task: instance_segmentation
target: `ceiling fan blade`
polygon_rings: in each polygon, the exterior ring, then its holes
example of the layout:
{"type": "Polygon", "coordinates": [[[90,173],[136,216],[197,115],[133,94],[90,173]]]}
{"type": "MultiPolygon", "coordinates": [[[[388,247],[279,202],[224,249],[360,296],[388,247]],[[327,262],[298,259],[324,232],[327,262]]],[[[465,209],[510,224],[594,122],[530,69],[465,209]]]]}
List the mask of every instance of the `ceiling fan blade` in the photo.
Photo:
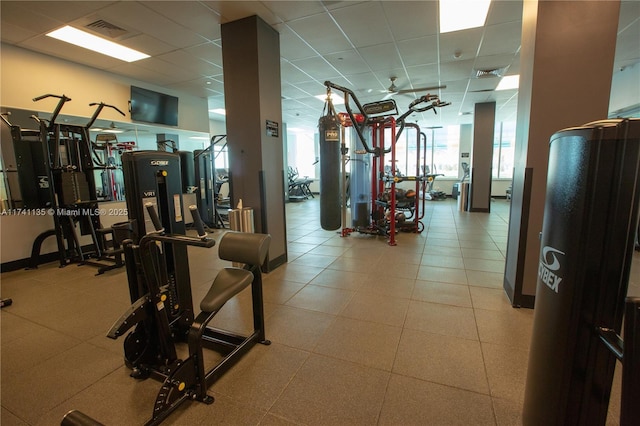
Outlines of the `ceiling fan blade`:
{"type": "Polygon", "coordinates": [[[434,90],[446,89],[447,85],[442,85],[438,86],[433,86],[420,88],[399,90],[395,93],[400,94],[419,92],[426,92],[434,90]]]}

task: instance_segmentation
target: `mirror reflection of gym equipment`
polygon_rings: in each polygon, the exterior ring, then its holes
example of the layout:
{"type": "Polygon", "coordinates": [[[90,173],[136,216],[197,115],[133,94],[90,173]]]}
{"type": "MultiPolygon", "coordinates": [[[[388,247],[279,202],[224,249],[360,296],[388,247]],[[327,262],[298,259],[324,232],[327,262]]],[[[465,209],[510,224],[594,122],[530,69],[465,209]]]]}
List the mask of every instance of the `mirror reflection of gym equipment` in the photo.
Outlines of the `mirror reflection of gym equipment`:
{"type": "MultiPolygon", "coordinates": [[[[51,98],[59,99],[49,121],[34,115],[30,116],[38,125],[38,130],[28,130],[11,124],[8,114],[3,114],[2,119],[10,129],[15,156],[18,185],[13,185],[14,190],[9,191],[9,204],[35,214],[53,216],[54,228],[40,234],[34,241],[29,267],[37,268],[40,261],[40,252],[42,244],[48,237],[55,236],[58,249],[59,267],[74,263],[98,267],[98,274],[123,266],[122,251],[110,228],[102,227],[100,221],[99,197],[96,188],[96,172],[104,173],[116,167],[103,163],[110,160],[108,155],[100,157],[95,150],[97,146],[90,141],[89,130],[103,109],[108,107],[124,115],[117,107],[103,103],[90,103],[90,107],[96,107],[87,125],[72,125],[59,122],[58,117],[65,103],[72,100],[66,96],[47,94],[32,99],[36,102],[51,98]],[[88,235],[92,241],[89,247],[81,245],[80,235],[88,235]]],[[[109,187],[115,189],[115,180],[107,179],[109,187]]],[[[108,144],[103,150],[109,151],[108,144]]]]}

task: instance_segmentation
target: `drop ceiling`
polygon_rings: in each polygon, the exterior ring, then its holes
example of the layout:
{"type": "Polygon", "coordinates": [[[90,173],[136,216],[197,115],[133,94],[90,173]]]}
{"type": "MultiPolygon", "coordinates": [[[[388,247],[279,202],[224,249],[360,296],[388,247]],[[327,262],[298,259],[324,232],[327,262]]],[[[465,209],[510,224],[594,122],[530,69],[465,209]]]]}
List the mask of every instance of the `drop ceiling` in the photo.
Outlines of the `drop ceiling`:
{"type": "MultiPolygon", "coordinates": [[[[1,36],[2,42],[207,99],[210,109],[224,107],[222,58],[220,24],[255,14],[274,27],[280,34],[283,120],[292,128],[314,129],[324,104],[314,96],[325,93],[324,81],[328,80],[353,89],[363,103],[382,99],[394,76],[397,89],[415,89],[421,87],[447,85],[436,93],[452,105],[440,110],[438,115],[428,112],[414,115],[411,119],[426,127],[471,122],[474,103],[496,101],[498,120],[516,119],[517,90],[494,91],[500,79],[492,73],[482,79],[476,76],[478,70],[498,70],[501,75],[518,74],[521,31],[522,1],[493,1],[484,27],[444,34],[438,32],[438,1],[29,1],[9,1],[1,0],[1,36]],[[67,24],[102,32],[125,45],[152,55],[147,59],[132,63],[126,63],[50,39],[44,34],[67,24]]],[[[640,62],[640,1],[624,1],[622,7],[616,54],[616,69],[640,62]]],[[[402,113],[411,101],[424,93],[394,95],[402,113]]]]}

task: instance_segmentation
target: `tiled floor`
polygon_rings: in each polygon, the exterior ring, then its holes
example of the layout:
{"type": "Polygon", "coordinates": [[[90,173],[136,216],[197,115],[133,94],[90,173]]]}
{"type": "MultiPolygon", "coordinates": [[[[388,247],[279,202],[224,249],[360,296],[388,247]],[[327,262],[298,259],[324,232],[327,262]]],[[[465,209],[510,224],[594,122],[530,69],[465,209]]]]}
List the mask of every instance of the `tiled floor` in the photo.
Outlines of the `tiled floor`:
{"type": "MultiPolygon", "coordinates": [[[[504,200],[493,201],[491,214],[458,212],[453,201],[429,202],[422,234],[398,234],[396,247],[389,247],[383,237],[354,234],[345,238],[319,228],[318,199],[287,205],[287,228],[289,263],[264,276],[266,330],[272,346],[256,345],[246,357],[209,390],[217,398],[213,405],[186,402],[165,424],[182,425],[279,425],[298,424],[331,425],[518,425],[522,404],[533,310],[511,308],[502,289],[509,203],[504,200]]],[[[2,425],[56,425],[69,409],[79,409],[108,425],[142,425],[150,416],[159,383],[151,379],[136,383],[122,361],[122,340],[112,341],[104,334],[129,305],[125,270],[118,270],[94,278],[94,268],[70,266],[60,270],[52,263],[36,270],[2,273],[2,297],[12,297],[15,303],[1,311],[2,425]]],[[[189,249],[194,301],[203,297],[216,273],[226,263],[217,259],[216,249],[189,249]]],[[[214,325],[240,332],[251,328],[248,293],[242,293],[228,303],[214,321],[214,325]]],[[[640,255],[636,252],[630,290],[640,294],[640,255]]],[[[617,377],[609,422],[616,425],[619,381],[617,377]]]]}

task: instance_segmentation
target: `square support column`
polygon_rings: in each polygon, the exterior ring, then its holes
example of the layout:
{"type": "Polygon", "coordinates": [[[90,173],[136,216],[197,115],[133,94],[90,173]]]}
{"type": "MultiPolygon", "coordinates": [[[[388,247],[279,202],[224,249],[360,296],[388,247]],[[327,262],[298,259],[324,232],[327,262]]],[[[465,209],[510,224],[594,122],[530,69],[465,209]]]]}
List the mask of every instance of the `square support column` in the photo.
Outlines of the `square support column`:
{"type": "Polygon", "coordinates": [[[535,295],[540,254],[539,234],[542,229],[550,137],[559,130],[607,118],[619,16],[619,1],[547,1],[527,0],[523,6],[522,43],[521,51],[514,173],[504,280],[504,288],[513,306],[533,307],[535,295]]]}
{"type": "Polygon", "coordinates": [[[233,208],[241,198],[244,206],[254,208],[255,231],[271,234],[272,238],[266,267],[268,271],[287,261],[284,195],[283,144],[283,133],[281,101],[279,33],[256,15],[238,20],[221,26],[225,98],[226,120],[230,173],[230,195],[233,208]]]}
{"type": "Polygon", "coordinates": [[[494,137],[496,102],[476,103],[475,106],[472,149],[471,182],[469,200],[469,211],[474,212],[490,212],[492,175],[492,162],[494,137]]]}

